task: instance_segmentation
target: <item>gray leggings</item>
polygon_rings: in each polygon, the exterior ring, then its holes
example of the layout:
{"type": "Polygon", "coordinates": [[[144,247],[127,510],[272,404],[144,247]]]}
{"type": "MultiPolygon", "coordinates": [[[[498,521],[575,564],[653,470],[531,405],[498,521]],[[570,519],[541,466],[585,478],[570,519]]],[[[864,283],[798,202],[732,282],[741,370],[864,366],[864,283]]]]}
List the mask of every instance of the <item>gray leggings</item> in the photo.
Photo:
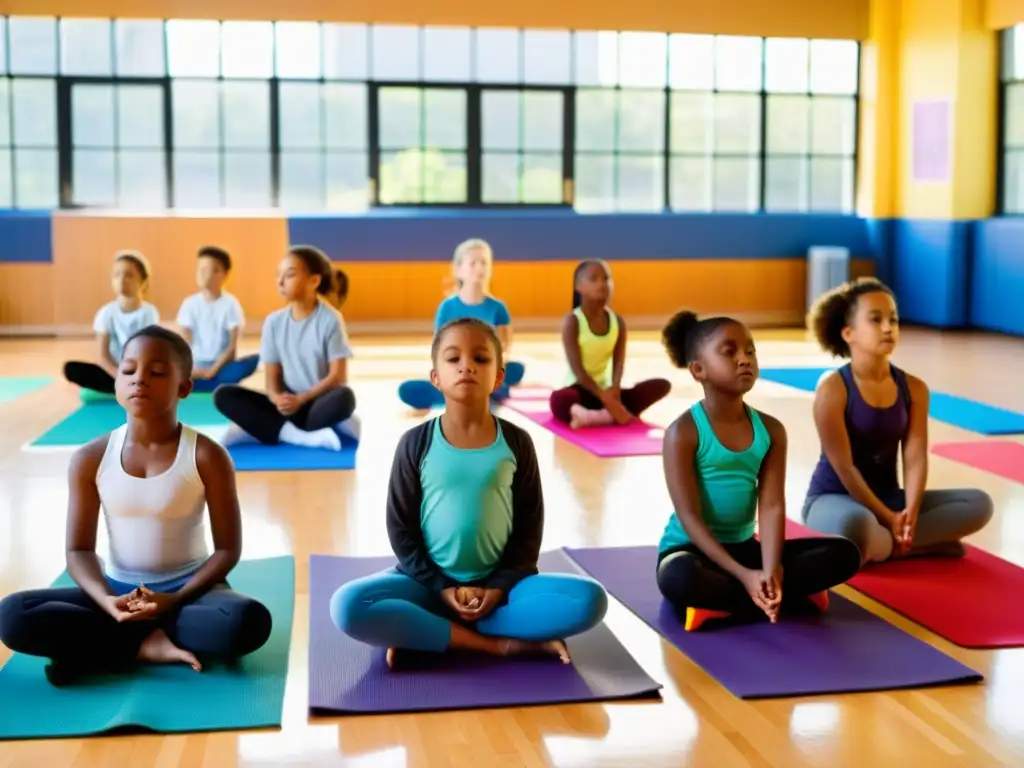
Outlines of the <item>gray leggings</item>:
{"type": "MultiPolygon", "coordinates": [[[[991,519],[993,512],[992,498],[983,491],[975,489],[926,490],[920,508],[913,541],[913,550],[933,549],[942,544],[956,544],[963,538],[983,528],[991,519]]],[[[891,531],[882,525],[871,511],[845,494],[826,494],[806,499],[801,515],[806,525],[817,532],[844,537],[854,542],[860,551],[862,563],[883,561],[892,556],[894,541],[891,531]]],[[[883,499],[892,510],[901,510],[906,502],[901,491],[897,498],[883,499]]]]}

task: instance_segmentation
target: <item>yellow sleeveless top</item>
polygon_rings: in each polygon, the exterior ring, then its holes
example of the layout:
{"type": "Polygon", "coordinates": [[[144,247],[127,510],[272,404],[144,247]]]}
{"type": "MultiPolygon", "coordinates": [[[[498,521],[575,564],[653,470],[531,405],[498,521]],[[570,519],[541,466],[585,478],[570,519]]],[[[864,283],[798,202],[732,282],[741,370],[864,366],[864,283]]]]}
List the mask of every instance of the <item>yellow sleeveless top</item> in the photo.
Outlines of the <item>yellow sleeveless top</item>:
{"type": "MultiPolygon", "coordinates": [[[[617,315],[611,309],[606,309],[609,319],[609,329],[607,333],[599,336],[593,333],[580,306],[573,310],[578,322],[578,333],[577,337],[583,368],[592,379],[604,390],[612,385],[613,355],[619,334],[617,315]]],[[[569,385],[576,383],[577,379],[570,369],[567,381],[569,385]]]]}

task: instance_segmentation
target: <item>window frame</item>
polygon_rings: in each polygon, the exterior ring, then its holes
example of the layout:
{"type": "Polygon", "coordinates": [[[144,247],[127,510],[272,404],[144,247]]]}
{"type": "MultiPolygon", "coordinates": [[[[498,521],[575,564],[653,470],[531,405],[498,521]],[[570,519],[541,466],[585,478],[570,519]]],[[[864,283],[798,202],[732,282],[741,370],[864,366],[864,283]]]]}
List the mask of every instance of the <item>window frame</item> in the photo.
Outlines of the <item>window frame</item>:
{"type": "MultiPolygon", "coordinates": [[[[12,84],[21,79],[53,79],[56,85],[58,205],[62,208],[82,208],[74,199],[71,93],[77,84],[159,86],[163,93],[163,150],[167,209],[178,208],[176,197],[173,93],[175,81],[265,83],[268,89],[270,206],[280,209],[282,194],[282,155],[300,150],[281,146],[281,87],[290,83],[318,84],[349,83],[365,87],[366,149],[350,149],[353,155],[365,153],[367,195],[365,211],[405,208],[503,210],[559,209],[576,210],[576,154],[609,155],[616,164],[625,156],[660,157],[661,207],[642,212],[653,214],[852,214],[856,204],[860,158],[861,74],[862,46],[858,40],[855,94],[815,93],[809,80],[806,92],[790,92],[808,98],[808,120],[812,119],[814,99],[853,99],[853,154],[849,155],[815,154],[809,146],[804,154],[768,152],[767,140],[770,96],[791,94],[767,90],[767,38],[759,36],[761,75],[759,91],[720,87],[715,77],[710,89],[672,86],[672,41],[668,39],[665,48],[665,86],[634,85],[621,82],[620,61],[614,82],[594,84],[577,83],[577,55],[579,35],[592,30],[558,30],[570,34],[570,81],[562,85],[526,82],[523,50],[530,28],[515,28],[519,51],[519,82],[478,81],[478,27],[466,27],[470,34],[470,67],[465,80],[425,80],[423,42],[428,26],[414,25],[420,40],[419,77],[412,79],[374,79],[373,25],[366,24],[366,77],[328,77],[328,22],[316,22],[320,40],[318,77],[278,76],[278,23],[288,23],[271,19],[271,77],[224,77],[223,50],[219,49],[218,75],[172,77],[167,18],[162,20],[164,75],[156,76],[119,75],[118,71],[117,18],[110,20],[111,75],[67,75],[62,73],[62,17],[55,17],[57,44],[53,74],[11,74],[11,14],[3,16],[5,78],[12,84]],[[457,89],[466,94],[466,199],[462,202],[381,202],[380,92],[382,88],[457,89]],[[484,91],[551,92],[562,93],[562,193],[560,202],[484,202],[483,193],[482,99],[484,91]],[[744,211],[716,208],[714,201],[715,160],[741,154],[717,151],[713,144],[708,154],[672,149],[673,94],[678,93],[707,94],[713,102],[721,94],[741,93],[758,98],[760,106],[760,136],[757,152],[741,156],[758,162],[757,206],[744,211]],[[576,126],[578,92],[604,90],[616,93],[616,125],[621,111],[621,93],[659,92],[664,100],[664,120],[661,151],[622,151],[617,137],[612,151],[577,151],[576,126]],[[821,157],[852,161],[853,210],[814,210],[809,204],[813,195],[810,176],[813,159],[821,157]],[[772,158],[798,158],[806,163],[808,206],[784,210],[767,206],[768,160],[772,158]],[[711,201],[707,209],[673,208],[673,159],[686,157],[704,159],[711,163],[711,201]]],[[[1005,105],[1008,82],[1003,80],[1000,68],[997,181],[997,208],[1005,214],[1005,105]]],[[[209,210],[225,210],[225,156],[230,150],[222,143],[214,150],[220,158],[219,205],[209,210]]],[[[12,206],[17,205],[13,134],[10,141],[12,206]]],[[[619,213],[619,172],[615,173],[615,198],[603,213],[619,213]]],[[[332,213],[325,195],[317,212],[332,213]]],[[[310,151],[325,158],[331,153],[329,146],[310,151]]],[[[1008,31],[999,40],[1001,60],[1008,31]]],[[[528,147],[519,146],[518,154],[530,153],[528,147]]],[[[224,20],[216,20],[222,38],[224,20]]]]}

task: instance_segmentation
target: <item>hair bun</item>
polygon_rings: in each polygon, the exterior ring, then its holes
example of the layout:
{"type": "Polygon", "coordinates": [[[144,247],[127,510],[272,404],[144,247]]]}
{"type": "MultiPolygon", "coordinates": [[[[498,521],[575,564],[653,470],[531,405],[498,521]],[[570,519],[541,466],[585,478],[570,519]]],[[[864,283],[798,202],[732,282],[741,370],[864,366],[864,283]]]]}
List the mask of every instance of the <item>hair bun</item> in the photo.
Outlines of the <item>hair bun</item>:
{"type": "Polygon", "coordinates": [[[681,368],[688,364],[687,347],[687,341],[691,332],[699,322],[699,318],[693,311],[683,310],[676,313],[665,326],[662,332],[662,342],[668,354],[675,365],[681,368]]]}

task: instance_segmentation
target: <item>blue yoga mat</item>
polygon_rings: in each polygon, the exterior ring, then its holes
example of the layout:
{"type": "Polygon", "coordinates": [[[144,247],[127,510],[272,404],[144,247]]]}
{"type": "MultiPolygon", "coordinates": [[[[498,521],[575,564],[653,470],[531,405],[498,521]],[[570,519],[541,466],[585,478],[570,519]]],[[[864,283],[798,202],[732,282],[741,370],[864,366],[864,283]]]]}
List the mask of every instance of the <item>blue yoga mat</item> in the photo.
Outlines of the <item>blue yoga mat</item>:
{"type": "MultiPolygon", "coordinates": [[[[45,659],[15,654],[0,671],[0,739],[77,737],[100,734],[117,729],[140,729],[162,733],[173,733],[277,727],[281,725],[292,628],[294,600],[294,558],[289,556],[241,562],[228,577],[233,588],[260,601],[270,610],[273,620],[272,634],[264,646],[232,666],[208,663],[200,674],[183,665],[145,665],[131,674],[107,675],[60,688],[52,686],[44,676],[45,659]]],[[[73,582],[65,573],[52,586],[72,586],[73,582]]]]}
{"type": "MultiPolygon", "coordinates": [[[[949,394],[933,391],[930,395],[929,415],[932,419],[984,435],[1009,435],[1024,434],[1024,414],[949,394]]],[[[826,368],[766,368],[760,370],[760,378],[809,392],[814,392],[821,376],[834,369],[826,368]]]]}
{"type": "MultiPolygon", "coordinates": [[[[231,446],[229,450],[237,471],[349,470],[354,468],[357,442],[343,436],[341,451],[301,447],[284,444],[273,446],[250,444],[231,446]]],[[[33,448],[76,448],[125,424],[126,416],[122,407],[114,401],[95,401],[79,408],[30,444],[33,448]]],[[[179,419],[200,432],[226,427],[230,422],[213,406],[212,394],[194,394],[179,404],[179,419]]]]}
{"type": "Polygon", "coordinates": [[[34,392],[48,385],[53,379],[49,377],[0,377],[0,403],[7,403],[27,394],[34,392]]]}

